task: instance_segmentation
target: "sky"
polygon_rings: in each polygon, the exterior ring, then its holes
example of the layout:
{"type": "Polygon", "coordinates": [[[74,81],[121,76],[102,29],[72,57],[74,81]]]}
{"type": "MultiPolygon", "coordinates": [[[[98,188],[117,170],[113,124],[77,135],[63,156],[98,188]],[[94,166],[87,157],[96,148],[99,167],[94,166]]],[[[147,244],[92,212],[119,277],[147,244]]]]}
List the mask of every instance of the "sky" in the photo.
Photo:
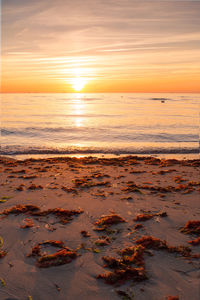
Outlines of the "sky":
{"type": "Polygon", "coordinates": [[[200,0],[176,0],[170,1],[162,0],[62,0],[1,0],[1,7],[2,11],[1,18],[2,36],[1,47],[2,69],[2,92],[80,92],[200,92],[200,0]]]}

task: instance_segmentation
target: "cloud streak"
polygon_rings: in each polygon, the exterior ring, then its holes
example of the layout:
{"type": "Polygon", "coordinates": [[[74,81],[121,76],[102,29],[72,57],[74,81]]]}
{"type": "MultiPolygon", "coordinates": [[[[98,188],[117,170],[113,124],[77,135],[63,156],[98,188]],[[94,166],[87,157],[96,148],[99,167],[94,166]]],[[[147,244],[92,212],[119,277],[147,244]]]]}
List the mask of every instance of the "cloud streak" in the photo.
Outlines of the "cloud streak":
{"type": "MultiPolygon", "coordinates": [[[[195,72],[195,76],[199,74],[197,70],[200,66],[200,55],[198,51],[200,44],[200,2],[196,1],[130,0],[77,0],[71,1],[65,0],[16,0],[2,0],[2,43],[3,75],[10,83],[18,77],[19,81],[26,77],[35,78],[34,85],[37,81],[37,73],[41,74],[43,81],[50,77],[63,78],[63,70],[66,70],[66,78],[71,76],[70,70],[78,66],[89,70],[96,80],[104,75],[106,79],[119,79],[125,77],[130,81],[136,77],[145,77],[150,76],[151,72],[156,76],[165,78],[167,69],[169,74],[181,74],[195,72]]],[[[103,81],[99,82],[103,90],[103,81]]]]}

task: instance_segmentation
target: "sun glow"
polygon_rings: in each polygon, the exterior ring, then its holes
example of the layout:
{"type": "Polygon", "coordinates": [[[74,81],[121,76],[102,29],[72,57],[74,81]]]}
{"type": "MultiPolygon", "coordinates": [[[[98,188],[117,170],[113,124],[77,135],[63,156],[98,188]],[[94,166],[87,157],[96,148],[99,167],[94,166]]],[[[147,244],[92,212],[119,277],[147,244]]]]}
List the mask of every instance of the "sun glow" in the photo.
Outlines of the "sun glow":
{"type": "Polygon", "coordinates": [[[71,84],[73,89],[77,92],[79,92],[84,88],[88,81],[89,80],[88,75],[90,73],[88,68],[78,67],[76,65],[76,67],[70,70],[71,76],[71,84]]]}
{"type": "Polygon", "coordinates": [[[86,80],[85,79],[80,77],[77,77],[73,79],[72,82],[72,86],[74,90],[78,92],[82,90],[84,87],[86,83],[86,80]]]}

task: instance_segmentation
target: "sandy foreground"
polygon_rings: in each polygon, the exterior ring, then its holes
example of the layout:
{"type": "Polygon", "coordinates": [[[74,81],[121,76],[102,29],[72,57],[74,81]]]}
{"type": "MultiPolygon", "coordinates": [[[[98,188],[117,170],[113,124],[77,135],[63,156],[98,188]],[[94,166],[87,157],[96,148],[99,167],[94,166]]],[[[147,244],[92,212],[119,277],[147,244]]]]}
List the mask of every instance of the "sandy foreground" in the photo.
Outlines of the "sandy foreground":
{"type": "Polygon", "coordinates": [[[0,158],[0,168],[1,172],[0,189],[0,299],[41,300],[85,300],[116,299],[156,300],[167,299],[196,300],[200,299],[200,273],[199,269],[200,247],[200,187],[199,174],[200,160],[181,161],[173,160],[162,160],[151,157],[121,157],[112,159],[82,158],[53,158],[36,160],[32,159],[18,161],[6,158],[0,158]]]}

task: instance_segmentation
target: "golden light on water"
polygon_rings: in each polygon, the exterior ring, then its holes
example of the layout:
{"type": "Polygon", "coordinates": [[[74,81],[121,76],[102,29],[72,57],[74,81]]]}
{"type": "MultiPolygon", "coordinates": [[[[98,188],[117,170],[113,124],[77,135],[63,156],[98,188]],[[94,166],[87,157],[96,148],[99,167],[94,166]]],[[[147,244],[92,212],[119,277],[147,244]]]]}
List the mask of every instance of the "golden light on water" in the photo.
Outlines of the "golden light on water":
{"type": "Polygon", "coordinates": [[[82,127],[83,125],[83,120],[84,120],[82,116],[85,114],[85,104],[83,100],[82,101],[83,97],[83,94],[79,93],[80,94],[75,94],[75,98],[74,98],[72,106],[71,106],[73,113],[76,117],[75,116],[75,121],[74,125],[77,127],[82,127]]]}
{"type": "Polygon", "coordinates": [[[78,127],[82,127],[82,118],[76,118],[75,121],[75,126],[78,127]]]}

